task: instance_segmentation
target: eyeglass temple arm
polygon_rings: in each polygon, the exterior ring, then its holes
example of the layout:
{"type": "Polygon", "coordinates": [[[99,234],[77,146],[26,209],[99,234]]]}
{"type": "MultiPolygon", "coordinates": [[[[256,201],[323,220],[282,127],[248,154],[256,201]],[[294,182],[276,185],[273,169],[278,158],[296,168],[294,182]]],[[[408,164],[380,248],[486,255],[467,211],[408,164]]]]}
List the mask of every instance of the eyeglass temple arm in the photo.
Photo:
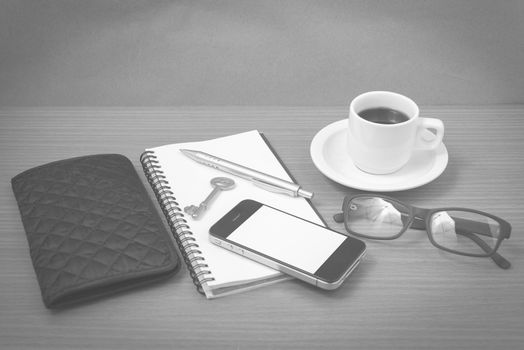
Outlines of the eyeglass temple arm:
{"type": "MultiPolygon", "coordinates": [[[[487,253],[488,253],[492,250],[482,239],[478,237],[474,234],[467,232],[456,232],[463,235],[469,238],[475,242],[478,245],[487,253]]],[[[501,256],[499,253],[495,252],[490,257],[498,266],[504,269],[506,269],[510,268],[511,264],[508,260],[501,256]]]]}
{"type": "MultiPolygon", "coordinates": [[[[489,236],[488,234],[484,233],[479,229],[481,225],[488,225],[486,224],[468,220],[453,218],[457,224],[456,233],[464,236],[470,239],[476,243],[481,249],[488,253],[492,250],[482,239],[476,236],[477,234],[482,235],[489,236]]],[[[511,265],[509,261],[496,252],[489,257],[500,267],[504,269],[508,269],[511,265]]],[[[412,224],[411,224],[410,228],[420,230],[426,230],[426,225],[425,220],[415,217],[412,224]]]]}
{"type": "Polygon", "coordinates": [[[344,216],[343,212],[340,212],[333,215],[333,220],[338,223],[343,223],[344,221],[344,216]]]}

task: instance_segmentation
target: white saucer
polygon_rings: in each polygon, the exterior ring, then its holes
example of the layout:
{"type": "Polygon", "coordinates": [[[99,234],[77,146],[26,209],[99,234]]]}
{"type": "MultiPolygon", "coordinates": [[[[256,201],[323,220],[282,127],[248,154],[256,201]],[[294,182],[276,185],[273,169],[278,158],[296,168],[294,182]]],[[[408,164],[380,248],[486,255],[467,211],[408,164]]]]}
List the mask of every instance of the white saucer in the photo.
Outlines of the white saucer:
{"type": "Polygon", "coordinates": [[[361,190],[386,192],[412,189],[428,183],[437,178],[446,168],[448,161],[448,151],[442,142],[435,150],[427,151],[415,151],[411,158],[405,166],[392,174],[380,175],[369,174],[357,168],[353,163],[347,150],[348,125],[347,118],[328,125],[318,132],[312,140],[310,151],[313,162],[318,169],[326,176],[332,180],[345,186],[361,190]]]}

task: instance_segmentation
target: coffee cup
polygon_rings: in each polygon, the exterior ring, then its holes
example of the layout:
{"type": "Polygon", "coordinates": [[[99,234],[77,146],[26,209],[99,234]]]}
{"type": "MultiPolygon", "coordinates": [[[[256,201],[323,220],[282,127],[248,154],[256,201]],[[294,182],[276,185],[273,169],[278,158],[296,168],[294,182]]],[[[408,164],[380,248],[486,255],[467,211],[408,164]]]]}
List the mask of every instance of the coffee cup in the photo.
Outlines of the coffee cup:
{"type": "Polygon", "coordinates": [[[419,108],[415,102],[409,98],[397,93],[386,91],[372,91],[361,94],[352,100],[349,107],[347,147],[350,156],[355,166],[365,172],[375,174],[387,174],[392,173],[402,168],[408,162],[414,151],[421,150],[434,150],[441,144],[444,133],[444,126],[441,120],[433,118],[423,118],[419,116],[419,108]]]}

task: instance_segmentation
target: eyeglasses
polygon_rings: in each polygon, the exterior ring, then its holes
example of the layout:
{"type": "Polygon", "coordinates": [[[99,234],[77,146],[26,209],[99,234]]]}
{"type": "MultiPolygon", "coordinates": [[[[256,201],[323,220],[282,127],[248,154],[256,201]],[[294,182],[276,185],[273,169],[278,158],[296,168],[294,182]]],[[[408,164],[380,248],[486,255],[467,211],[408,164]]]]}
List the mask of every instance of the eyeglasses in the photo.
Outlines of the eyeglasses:
{"type": "Polygon", "coordinates": [[[334,220],[339,223],[343,222],[348,233],[365,238],[381,240],[390,240],[398,238],[409,228],[420,230],[426,230],[430,241],[435,247],[455,254],[476,257],[490,257],[500,268],[507,269],[511,266],[510,262],[496,252],[503,239],[510,238],[511,225],[499,217],[477,210],[453,207],[432,209],[417,208],[389,197],[363,194],[351,197],[345,197],[342,209],[342,213],[334,214],[334,220]]]}

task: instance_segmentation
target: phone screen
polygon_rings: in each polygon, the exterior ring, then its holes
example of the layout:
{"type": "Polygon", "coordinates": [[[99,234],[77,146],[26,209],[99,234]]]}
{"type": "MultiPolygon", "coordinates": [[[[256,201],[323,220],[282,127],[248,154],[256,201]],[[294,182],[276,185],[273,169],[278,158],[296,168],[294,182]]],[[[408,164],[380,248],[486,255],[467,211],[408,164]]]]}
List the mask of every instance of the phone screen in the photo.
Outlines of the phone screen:
{"type": "Polygon", "coordinates": [[[314,274],[348,237],[315,224],[311,223],[269,207],[263,205],[257,210],[239,226],[227,237],[229,240],[308,272],[314,274]]]}

